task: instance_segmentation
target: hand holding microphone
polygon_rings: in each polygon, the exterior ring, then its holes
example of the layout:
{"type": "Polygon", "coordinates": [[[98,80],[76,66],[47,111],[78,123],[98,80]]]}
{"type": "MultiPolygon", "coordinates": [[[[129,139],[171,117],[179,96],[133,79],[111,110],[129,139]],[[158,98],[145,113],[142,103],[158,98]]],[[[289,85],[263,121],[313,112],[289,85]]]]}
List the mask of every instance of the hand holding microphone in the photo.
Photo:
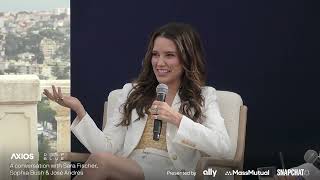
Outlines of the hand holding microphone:
{"type": "Polygon", "coordinates": [[[153,132],[154,133],[153,140],[154,140],[158,141],[160,137],[162,125],[162,121],[165,121],[173,124],[179,127],[180,122],[182,118],[182,115],[178,112],[172,109],[165,101],[168,91],[168,86],[164,84],[159,84],[156,89],[157,95],[157,99],[153,103],[150,109],[151,117],[154,121],[154,125],[153,132]]]}
{"type": "MultiPolygon", "coordinates": [[[[154,119],[153,137],[153,140],[157,141],[161,138],[160,137],[162,126],[162,122],[159,118],[158,120],[158,113],[159,109],[157,104],[153,104],[153,109],[152,109],[154,113],[153,115],[154,119]]],[[[164,84],[159,84],[156,88],[157,97],[156,100],[161,102],[165,102],[165,99],[168,92],[168,86],[164,84]]]]}

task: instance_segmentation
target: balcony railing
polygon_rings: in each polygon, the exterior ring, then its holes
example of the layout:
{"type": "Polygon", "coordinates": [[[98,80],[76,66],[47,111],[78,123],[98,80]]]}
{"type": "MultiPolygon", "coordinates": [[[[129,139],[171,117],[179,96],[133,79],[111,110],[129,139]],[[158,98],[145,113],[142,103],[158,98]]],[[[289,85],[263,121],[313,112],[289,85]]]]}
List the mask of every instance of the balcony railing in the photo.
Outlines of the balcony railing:
{"type": "MultiPolygon", "coordinates": [[[[70,80],[41,80],[35,75],[0,75],[0,175],[1,179],[14,179],[10,175],[10,164],[15,163],[19,163],[16,158],[12,158],[12,154],[15,153],[34,154],[34,158],[27,159],[28,164],[38,164],[39,157],[38,150],[38,134],[37,130],[38,120],[37,104],[41,101],[43,88],[51,89],[51,84],[62,88],[62,93],[65,95],[70,95],[70,80]]],[[[57,133],[56,152],[70,152],[71,147],[70,146],[70,110],[55,103],[56,102],[49,101],[49,106],[56,112],[54,118],[57,122],[57,133]]],[[[27,176],[27,179],[37,179],[37,176],[27,176]]],[[[22,159],[24,163],[25,165],[26,159],[22,159]]],[[[58,179],[66,179],[62,177],[58,179]]]]}

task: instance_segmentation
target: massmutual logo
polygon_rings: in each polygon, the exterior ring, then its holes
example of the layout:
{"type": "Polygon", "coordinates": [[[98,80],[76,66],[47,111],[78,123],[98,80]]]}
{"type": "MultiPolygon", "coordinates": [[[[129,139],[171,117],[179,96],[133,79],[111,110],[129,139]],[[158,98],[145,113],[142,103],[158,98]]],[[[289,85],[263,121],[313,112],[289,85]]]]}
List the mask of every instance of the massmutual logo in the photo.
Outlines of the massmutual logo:
{"type": "Polygon", "coordinates": [[[233,175],[232,176],[236,175],[240,176],[239,175],[243,176],[250,175],[254,175],[258,176],[256,175],[263,176],[268,176],[270,175],[270,171],[269,170],[263,171],[248,170],[244,171],[236,170],[232,170],[230,171],[226,171],[225,174],[227,176],[233,175]]]}
{"type": "Polygon", "coordinates": [[[203,175],[209,175],[215,177],[217,173],[217,170],[215,170],[211,168],[208,169],[203,171],[203,175]]]}
{"type": "Polygon", "coordinates": [[[30,160],[34,159],[34,155],[31,153],[12,153],[11,157],[11,161],[12,159],[17,160],[30,160]]]}

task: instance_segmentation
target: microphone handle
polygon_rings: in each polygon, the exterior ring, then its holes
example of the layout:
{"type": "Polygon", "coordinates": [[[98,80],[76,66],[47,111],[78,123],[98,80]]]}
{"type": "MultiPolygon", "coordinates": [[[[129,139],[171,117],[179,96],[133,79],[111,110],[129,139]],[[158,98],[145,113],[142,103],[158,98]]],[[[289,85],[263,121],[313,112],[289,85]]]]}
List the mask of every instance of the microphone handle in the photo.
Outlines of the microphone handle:
{"type": "MultiPolygon", "coordinates": [[[[162,120],[155,119],[154,121],[153,134],[153,140],[157,141],[161,138],[160,137],[162,126],[162,120]]],[[[164,102],[166,97],[166,94],[164,93],[158,93],[157,96],[157,100],[160,101],[164,102]]]]}
{"type": "Polygon", "coordinates": [[[157,141],[161,138],[160,137],[162,126],[162,121],[157,119],[154,120],[153,135],[153,140],[157,141]]]}

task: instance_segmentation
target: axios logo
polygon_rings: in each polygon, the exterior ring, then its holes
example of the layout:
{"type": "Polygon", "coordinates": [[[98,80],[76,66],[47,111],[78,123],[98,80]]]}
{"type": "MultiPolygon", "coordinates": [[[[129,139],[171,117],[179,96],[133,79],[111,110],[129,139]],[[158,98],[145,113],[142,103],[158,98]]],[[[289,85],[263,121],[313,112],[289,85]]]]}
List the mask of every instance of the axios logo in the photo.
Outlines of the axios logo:
{"type": "Polygon", "coordinates": [[[211,176],[215,177],[217,173],[217,170],[214,170],[211,168],[208,169],[203,171],[203,175],[213,175],[211,176]]]}
{"type": "Polygon", "coordinates": [[[11,155],[11,159],[23,159],[27,160],[28,159],[34,159],[34,156],[31,152],[30,154],[26,153],[14,153],[11,155]]]}

